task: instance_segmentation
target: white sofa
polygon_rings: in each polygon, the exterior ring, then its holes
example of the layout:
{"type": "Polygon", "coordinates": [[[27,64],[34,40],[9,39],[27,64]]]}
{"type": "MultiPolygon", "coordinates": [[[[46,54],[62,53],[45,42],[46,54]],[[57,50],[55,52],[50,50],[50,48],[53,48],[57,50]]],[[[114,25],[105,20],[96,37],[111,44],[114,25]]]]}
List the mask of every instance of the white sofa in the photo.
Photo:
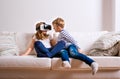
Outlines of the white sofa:
{"type": "MultiPolygon", "coordinates": [[[[120,57],[110,56],[88,56],[94,59],[95,61],[99,63],[99,69],[96,75],[93,76],[91,73],[91,69],[88,65],[83,62],[82,61],[70,58],[72,68],[70,69],[66,69],[61,66],[62,62],[60,58],[37,58],[35,54],[35,51],[31,52],[31,55],[25,56],[0,56],[0,79],[120,79],[120,57]]],[[[77,40],[81,48],[86,52],[90,49],[93,43],[102,35],[107,32],[88,32],[90,33],[82,32],[71,32],[72,36],[77,40]]],[[[19,32],[15,34],[16,42],[19,49],[19,53],[24,53],[28,45],[33,33],[21,33],[19,32]]]]}

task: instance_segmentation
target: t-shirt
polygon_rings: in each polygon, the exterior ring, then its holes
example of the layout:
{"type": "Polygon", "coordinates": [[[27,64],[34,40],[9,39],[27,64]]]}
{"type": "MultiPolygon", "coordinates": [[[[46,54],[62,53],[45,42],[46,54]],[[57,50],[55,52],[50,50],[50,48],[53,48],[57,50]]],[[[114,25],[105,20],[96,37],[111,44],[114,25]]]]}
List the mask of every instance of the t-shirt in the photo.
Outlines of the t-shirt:
{"type": "Polygon", "coordinates": [[[33,39],[35,39],[35,41],[39,41],[43,43],[43,45],[47,48],[51,48],[50,39],[51,41],[52,37],[50,34],[47,39],[42,40],[38,40],[34,34],[33,39]]]}

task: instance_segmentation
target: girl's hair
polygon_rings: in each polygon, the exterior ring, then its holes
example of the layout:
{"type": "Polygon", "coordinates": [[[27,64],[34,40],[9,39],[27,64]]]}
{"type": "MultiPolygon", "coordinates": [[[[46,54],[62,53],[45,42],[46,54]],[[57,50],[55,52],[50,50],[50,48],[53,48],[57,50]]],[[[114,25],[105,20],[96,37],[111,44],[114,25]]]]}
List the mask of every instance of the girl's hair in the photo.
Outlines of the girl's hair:
{"type": "MultiPolygon", "coordinates": [[[[42,33],[43,31],[39,29],[40,30],[36,30],[37,32],[36,31],[35,35],[38,40],[42,40],[48,38],[50,36],[48,34],[44,34],[42,33]]],[[[36,28],[40,28],[40,25],[45,23],[46,22],[41,22],[36,24],[36,28]]]]}
{"type": "Polygon", "coordinates": [[[52,23],[52,24],[56,24],[56,26],[61,26],[59,27],[64,28],[65,23],[63,19],[58,17],[58,18],[55,19],[52,23]]]}

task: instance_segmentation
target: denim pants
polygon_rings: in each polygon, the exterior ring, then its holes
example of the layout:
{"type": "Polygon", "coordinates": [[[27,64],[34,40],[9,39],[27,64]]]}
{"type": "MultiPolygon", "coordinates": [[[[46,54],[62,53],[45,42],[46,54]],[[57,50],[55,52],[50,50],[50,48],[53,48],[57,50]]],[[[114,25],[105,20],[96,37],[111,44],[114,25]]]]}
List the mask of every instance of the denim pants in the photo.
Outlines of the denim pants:
{"type": "Polygon", "coordinates": [[[37,57],[50,57],[50,58],[54,57],[58,56],[56,57],[61,57],[62,59],[62,61],[64,61],[68,60],[69,61],[68,53],[66,52],[59,52],[62,51],[62,50],[65,46],[65,42],[64,41],[60,41],[52,48],[46,48],[43,44],[42,42],[38,41],[37,40],[34,44],[35,49],[37,54],[37,57]]]}
{"type": "Polygon", "coordinates": [[[68,52],[69,56],[72,58],[78,59],[84,62],[90,66],[91,66],[91,63],[95,61],[85,55],[79,52],[78,51],[75,45],[73,44],[71,45],[66,49],[65,48],[63,52],[68,52]]]}

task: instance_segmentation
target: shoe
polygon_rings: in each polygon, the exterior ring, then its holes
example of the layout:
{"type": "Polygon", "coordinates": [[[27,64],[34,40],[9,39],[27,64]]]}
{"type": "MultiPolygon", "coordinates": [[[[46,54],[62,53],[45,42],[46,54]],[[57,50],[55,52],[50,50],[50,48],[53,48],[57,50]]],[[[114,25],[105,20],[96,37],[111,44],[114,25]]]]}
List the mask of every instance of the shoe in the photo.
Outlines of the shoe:
{"type": "Polygon", "coordinates": [[[62,66],[65,68],[71,68],[71,66],[69,62],[70,61],[63,61],[62,66]]]}
{"type": "Polygon", "coordinates": [[[98,69],[98,63],[94,62],[91,64],[92,71],[92,75],[95,75],[97,73],[98,69]]]}

